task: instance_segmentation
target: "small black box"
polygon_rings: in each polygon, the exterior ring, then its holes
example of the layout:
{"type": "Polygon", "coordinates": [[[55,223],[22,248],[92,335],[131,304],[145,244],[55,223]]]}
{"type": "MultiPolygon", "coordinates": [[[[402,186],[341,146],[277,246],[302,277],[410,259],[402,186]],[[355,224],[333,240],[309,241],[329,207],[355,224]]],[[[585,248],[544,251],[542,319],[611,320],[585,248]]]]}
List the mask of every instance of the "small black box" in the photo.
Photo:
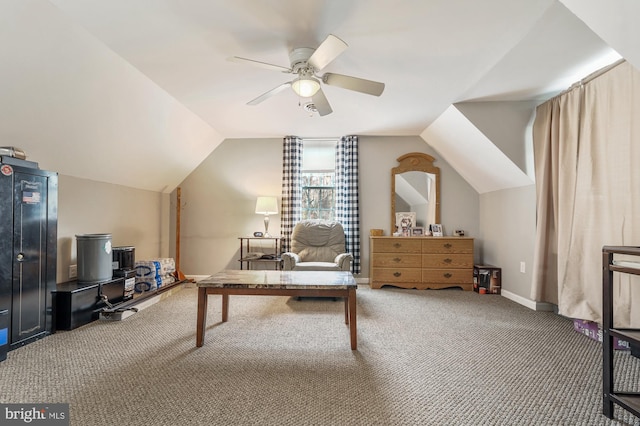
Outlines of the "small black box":
{"type": "Polygon", "coordinates": [[[473,276],[473,287],[474,291],[483,294],[500,294],[501,290],[501,268],[490,265],[474,265],[473,276]]]}
{"type": "Polygon", "coordinates": [[[117,269],[113,271],[115,277],[120,277],[124,278],[124,296],[123,300],[129,300],[133,298],[134,294],[135,286],[136,270],[134,269],[129,270],[123,269],[117,269]]]}

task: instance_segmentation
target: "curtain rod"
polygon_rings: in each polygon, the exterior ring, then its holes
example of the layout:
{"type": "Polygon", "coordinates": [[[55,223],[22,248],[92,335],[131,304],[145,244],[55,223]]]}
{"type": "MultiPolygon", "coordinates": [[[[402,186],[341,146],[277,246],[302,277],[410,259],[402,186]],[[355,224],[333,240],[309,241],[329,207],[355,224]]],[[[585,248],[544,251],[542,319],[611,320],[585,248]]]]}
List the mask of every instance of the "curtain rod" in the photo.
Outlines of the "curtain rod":
{"type": "Polygon", "coordinates": [[[309,140],[314,141],[327,141],[340,139],[340,137],[301,137],[301,139],[309,140]]]}
{"type": "Polygon", "coordinates": [[[324,141],[328,142],[332,142],[336,141],[340,139],[340,137],[330,138],[332,137],[318,138],[319,137],[312,138],[304,137],[300,137],[300,139],[307,141],[316,141],[320,142],[324,141]]]}
{"type": "Polygon", "coordinates": [[[588,83],[598,77],[602,75],[626,61],[624,58],[622,58],[613,63],[593,72],[584,78],[578,81],[573,84],[567,89],[555,96],[554,97],[560,96],[565,94],[575,89],[576,88],[588,83]]]}

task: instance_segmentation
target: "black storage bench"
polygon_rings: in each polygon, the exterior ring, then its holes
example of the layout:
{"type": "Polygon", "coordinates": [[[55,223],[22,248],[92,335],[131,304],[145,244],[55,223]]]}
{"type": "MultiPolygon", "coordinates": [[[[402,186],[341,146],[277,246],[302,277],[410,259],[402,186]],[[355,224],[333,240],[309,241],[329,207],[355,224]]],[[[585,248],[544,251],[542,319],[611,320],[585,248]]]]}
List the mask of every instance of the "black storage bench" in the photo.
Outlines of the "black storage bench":
{"type": "Polygon", "coordinates": [[[110,303],[114,304],[122,302],[124,298],[124,278],[120,277],[107,281],[99,283],[87,283],[72,281],[57,285],[56,290],[52,292],[53,316],[53,321],[54,331],[59,330],[71,330],[91,322],[99,318],[99,311],[106,306],[105,302],[100,298],[102,294],[106,295],[110,303]]]}

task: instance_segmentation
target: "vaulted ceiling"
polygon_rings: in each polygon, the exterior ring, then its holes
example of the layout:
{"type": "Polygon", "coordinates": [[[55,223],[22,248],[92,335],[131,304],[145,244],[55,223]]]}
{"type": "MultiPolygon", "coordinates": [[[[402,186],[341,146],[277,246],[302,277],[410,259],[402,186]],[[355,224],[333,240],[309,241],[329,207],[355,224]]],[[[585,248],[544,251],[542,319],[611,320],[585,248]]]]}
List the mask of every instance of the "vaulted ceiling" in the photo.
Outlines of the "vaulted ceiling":
{"type": "Polygon", "coordinates": [[[423,135],[454,104],[467,101],[544,100],[620,54],[637,66],[640,62],[638,19],[640,10],[633,0],[518,0],[404,0],[260,0],[3,0],[0,5],[0,133],[2,146],[18,146],[42,166],[63,174],[157,191],[170,191],[226,138],[278,138],[288,134],[310,137],[358,135],[423,135]],[[288,51],[298,47],[317,47],[329,33],[338,36],[350,46],[323,70],[385,82],[385,91],[379,98],[331,86],[323,86],[334,113],[321,117],[300,107],[306,102],[289,89],[253,107],[246,102],[292,78],[289,74],[227,61],[233,55],[289,67],[288,51]]]}

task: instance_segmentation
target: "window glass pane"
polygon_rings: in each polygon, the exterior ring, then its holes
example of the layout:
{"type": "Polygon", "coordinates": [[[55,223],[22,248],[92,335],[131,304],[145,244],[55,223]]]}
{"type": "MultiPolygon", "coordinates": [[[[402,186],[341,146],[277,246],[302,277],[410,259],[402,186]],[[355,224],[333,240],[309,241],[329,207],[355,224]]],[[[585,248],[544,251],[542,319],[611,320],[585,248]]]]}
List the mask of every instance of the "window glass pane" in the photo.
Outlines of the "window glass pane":
{"type": "Polygon", "coordinates": [[[335,150],[337,139],[316,139],[312,140],[304,140],[302,168],[302,198],[301,215],[302,219],[312,219],[335,220],[335,150]]]}
{"type": "Polygon", "coordinates": [[[335,216],[335,204],[334,171],[322,171],[320,172],[303,172],[302,181],[303,181],[302,196],[302,219],[313,219],[334,220],[335,216]]]}

